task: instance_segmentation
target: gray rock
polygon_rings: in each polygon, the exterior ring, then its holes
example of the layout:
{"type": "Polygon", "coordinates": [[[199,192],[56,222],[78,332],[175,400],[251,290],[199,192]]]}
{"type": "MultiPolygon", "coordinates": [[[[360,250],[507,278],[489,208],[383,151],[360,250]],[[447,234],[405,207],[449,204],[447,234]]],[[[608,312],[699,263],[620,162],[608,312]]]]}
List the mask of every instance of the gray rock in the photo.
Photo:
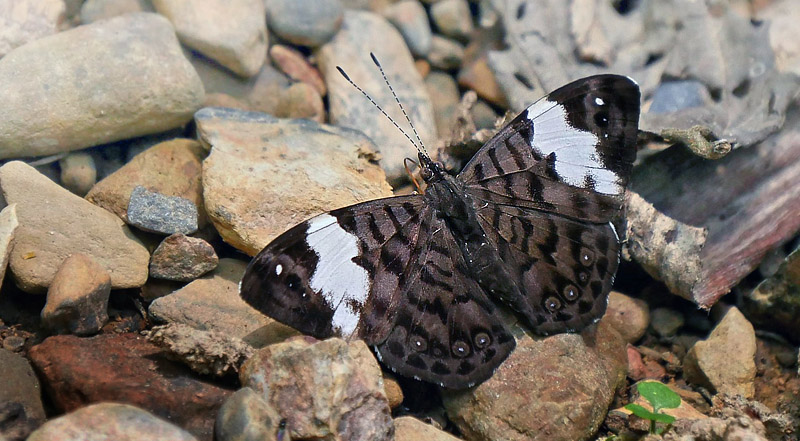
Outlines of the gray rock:
{"type": "Polygon", "coordinates": [[[0,2],[0,58],[16,48],[34,40],[57,33],[66,18],[66,7],[63,0],[16,0],[0,2]]]}
{"type": "Polygon", "coordinates": [[[217,268],[211,273],[166,296],[154,300],[149,307],[149,312],[156,321],[164,323],[178,323],[188,325],[200,330],[217,331],[229,336],[242,339],[254,346],[259,347],[284,340],[289,336],[298,334],[294,330],[263,315],[248,305],[240,298],[238,286],[246,266],[246,262],[230,259],[221,259],[217,268]]]}
{"type": "Polygon", "coordinates": [[[171,24],[158,14],[135,13],[79,27],[37,40],[15,50],[0,59],[0,112],[5,117],[0,120],[0,158],[46,155],[164,131],[186,123],[203,102],[204,93],[200,79],[183,55],[171,24]],[[119,53],[125,56],[108,56],[119,53]]]}
{"type": "Polygon", "coordinates": [[[272,405],[263,399],[252,389],[248,387],[244,387],[230,396],[220,409],[215,426],[216,440],[221,441],[276,441],[281,439],[279,433],[288,429],[281,426],[281,416],[272,405]]]}
{"type": "Polygon", "coordinates": [[[10,440],[23,439],[36,427],[44,421],[45,414],[41,398],[41,390],[39,382],[30,364],[24,357],[4,349],[0,349],[0,377],[0,440],[4,436],[10,440]]]}
{"type": "Polygon", "coordinates": [[[444,70],[451,70],[458,69],[462,64],[465,56],[463,46],[455,40],[450,39],[434,34],[432,38],[432,46],[427,58],[433,67],[444,70]]]}
{"type": "Polygon", "coordinates": [[[66,258],[75,253],[82,253],[90,256],[107,270],[111,277],[112,289],[139,287],[145,283],[150,255],[146,248],[132,233],[119,217],[73,194],[39,173],[27,164],[17,161],[12,161],[0,167],[0,188],[5,199],[10,204],[15,204],[19,226],[14,234],[14,247],[10,257],[10,268],[17,285],[26,292],[44,292],[51,282],[57,270],[66,258]]]}
{"type": "Polygon", "coordinates": [[[270,30],[282,38],[294,44],[304,46],[317,47],[329,41],[342,25],[344,8],[339,0],[266,0],[268,26],[270,30]]]}
{"type": "Polygon", "coordinates": [[[206,0],[199,2],[189,2],[178,0],[152,0],[156,10],[171,21],[181,42],[243,77],[251,77],[258,73],[266,58],[268,41],[265,18],[264,0],[206,0]]]}
{"type": "Polygon", "coordinates": [[[41,313],[42,323],[48,328],[58,333],[70,333],[78,335],[87,335],[95,333],[108,321],[108,301],[111,288],[111,278],[104,268],[88,256],[81,254],[75,254],[65,259],[56,273],[48,290],[47,301],[41,313]]]}
{"type": "Polygon", "coordinates": [[[473,26],[472,17],[467,0],[442,0],[433,4],[430,9],[431,17],[437,29],[440,33],[449,37],[461,40],[466,40],[473,31],[473,26]]]}
{"type": "MultiPolygon", "coordinates": [[[[398,31],[381,16],[369,12],[346,10],[342,30],[318,51],[318,60],[328,88],[330,120],[333,124],[362,131],[380,146],[383,167],[391,181],[405,176],[404,159],[415,152],[412,143],[395,128],[393,124],[377,112],[373,105],[345,80],[335,67],[341,66],[353,81],[365,90],[401,125],[405,119],[370,56],[371,50],[381,63],[400,100],[405,107],[423,142],[431,146],[437,137],[431,102],[409,50],[398,31]]],[[[409,133],[413,140],[415,135],[409,133]]]]}
{"type": "Polygon", "coordinates": [[[680,312],[670,308],[656,308],[651,313],[651,325],[656,334],[662,337],[672,337],[676,335],[678,330],[685,324],[685,317],[680,312]]]}
{"type": "Polygon", "coordinates": [[[138,186],[132,191],[127,211],[128,223],[145,231],[169,235],[177,233],[190,234],[198,230],[198,215],[197,208],[192,201],[178,196],[168,196],[155,192],[151,192],[142,186],[138,186]]]}
{"type": "Polygon", "coordinates": [[[301,439],[318,439],[327,438],[356,441],[390,441],[394,433],[390,409],[383,387],[380,368],[372,353],[363,341],[358,340],[348,343],[336,337],[319,342],[310,338],[296,338],[285,342],[268,346],[260,350],[243,365],[240,374],[241,385],[252,389],[284,418],[294,437],[301,439]]]}
{"type": "Polygon", "coordinates": [[[97,171],[94,160],[91,154],[84,152],[72,152],[59,161],[61,172],[60,182],[66,188],[77,195],[84,197],[95,184],[97,179],[97,171]]]}
{"type": "Polygon", "coordinates": [[[143,12],[153,12],[154,9],[150,0],[87,0],[80,6],[80,17],[81,23],[86,24],[94,22],[103,19],[107,19],[128,13],[143,12]]]}
{"type": "Polygon", "coordinates": [[[432,43],[432,34],[427,14],[421,3],[417,0],[405,0],[391,5],[384,10],[383,14],[401,33],[412,54],[419,57],[423,57],[427,56],[431,49],[432,43]]]}
{"type": "Polygon", "coordinates": [[[710,98],[704,85],[698,81],[689,80],[685,81],[670,81],[661,83],[654,93],[648,113],[666,113],[675,112],[687,108],[703,106],[709,102],[710,98]]]}
{"type": "Polygon", "coordinates": [[[191,237],[178,233],[171,235],[163,240],[152,254],[150,265],[150,276],[162,279],[187,282],[197,278],[217,267],[219,260],[212,246],[203,239],[191,237]]]}
{"type": "Polygon", "coordinates": [[[320,213],[361,201],[392,195],[384,173],[374,160],[374,144],[362,133],[344,128],[319,124],[305,120],[280,120],[265,114],[207,107],[196,114],[199,137],[213,149],[203,165],[203,193],[208,214],[220,236],[231,245],[253,256],[279,234],[303,220],[320,213]]]}
{"type": "Polygon", "coordinates": [[[30,435],[27,441],[76,441],[113,439],[117,441],[133,441],[148,440],[171,441],[198,441],[194,436],[180,428],[139,408],[127,404],[109,403],[99,403],[90,405],[49,421],[30,435]]]}

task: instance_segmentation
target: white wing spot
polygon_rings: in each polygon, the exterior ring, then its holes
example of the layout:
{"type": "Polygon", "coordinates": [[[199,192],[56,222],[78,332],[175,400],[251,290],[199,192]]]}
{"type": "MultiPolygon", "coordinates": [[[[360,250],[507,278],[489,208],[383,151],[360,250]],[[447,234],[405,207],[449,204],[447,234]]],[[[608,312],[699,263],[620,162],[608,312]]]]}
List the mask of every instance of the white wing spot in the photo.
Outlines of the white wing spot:
{"type": "Polygon", "coordinates": [[[543,157],[556,153],[555,164],[555,171],[563,181],[572,186],[586,188],[587,177],[594,185],[594,191],[605,194],[619,194],[623,192],[623,188],[620,182],[620,177],[613,171],[605,168],[598,154],[597,147],[600,140],[592,132],[578,129],[572,126],[567,117],[566,109],[560,104],[543,99],[536,102],[528,108],[526,117],[530,120],[533,127],[533,137],[530,141],[531,147],[543,157]]]}
{"type": "Polygon", "coordinates": [[[366,270],[351,260],[360,254],[357,238],[343,229],[332,215],[323,214],[308,221],[308,227],[306,241],[308,245],[318,256],[318,262],[310,281],[310,287],[321,294],[330,308],[334,311],[332,322],[333,329],[337,331],[344,337],[348,337],[354,333],[360,319],[360,306],[363,306],[369,291],[369,276],[366,270]]]}
{"type": "Polygon", "coordinates": [[[277,264],[275,268],[275,271],[276,275],[280,275],[282,272],[283,268],[281,264],[277,264]]]}
{"type": "Polygon", "coordinates": [[[595,103],[599,106],[601,106],[605,104],[603,99],[599,97],[596,97],[595,99],[595,103]]]}

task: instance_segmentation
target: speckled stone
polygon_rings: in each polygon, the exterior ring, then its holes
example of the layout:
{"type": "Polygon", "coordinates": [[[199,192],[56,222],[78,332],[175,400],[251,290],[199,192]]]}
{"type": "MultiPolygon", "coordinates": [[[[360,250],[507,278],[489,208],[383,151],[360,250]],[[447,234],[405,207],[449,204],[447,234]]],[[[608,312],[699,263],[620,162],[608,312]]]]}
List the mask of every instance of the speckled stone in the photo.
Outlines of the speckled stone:
{"type": "Polygon", "coordinates": [[[176,196],[168,196],[158,193],[149,191],[142,186],[138,186],[132,191],[127,213],[128,223],[145,231],[169,235],[177,233],[190,234],[198,230],[198,217],[197,208],[190,200],[176,196]]]}

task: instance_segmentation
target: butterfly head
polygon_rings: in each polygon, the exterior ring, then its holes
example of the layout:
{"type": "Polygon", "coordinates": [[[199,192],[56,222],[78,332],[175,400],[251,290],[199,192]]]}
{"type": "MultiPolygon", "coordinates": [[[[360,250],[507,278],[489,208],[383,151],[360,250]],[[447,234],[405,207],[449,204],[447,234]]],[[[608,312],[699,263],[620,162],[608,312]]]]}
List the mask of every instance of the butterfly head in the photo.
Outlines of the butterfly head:
{"type": "Polygon", "coordinates": [[[421,166],[421,175],[424,181],[430,185],[430,184],[444,180],[447,174],[442,163],[434,161],[424,153],[420,152],[418,155],[421,166]]]}

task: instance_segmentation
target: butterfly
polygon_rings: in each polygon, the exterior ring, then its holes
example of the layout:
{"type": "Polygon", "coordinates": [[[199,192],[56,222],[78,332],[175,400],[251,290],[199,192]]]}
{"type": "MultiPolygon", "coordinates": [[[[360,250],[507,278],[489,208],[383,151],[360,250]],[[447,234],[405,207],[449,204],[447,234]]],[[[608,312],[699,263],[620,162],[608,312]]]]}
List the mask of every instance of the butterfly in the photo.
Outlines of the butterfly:
{"type": "Polygon", "coordinates": [[[515,339],[500,318],[497,308],[508,307],[534,334],[548,334],[579,331],[602,317],[619,262],[620,240],[611,220],[621,214],[623,198],[635,158],[640,104],[639,86],[628,77],[606,74],[584,78],[561,87],[528,107],[481,147],[455,177],[421,150],[418,156],[426,190],[421,194],[391,197],[355,204],[313,217],[283,233],[264,248],[248,265],[240,286],[241,297],[255,309],[302,332],[321,339],[333,336],[364,339],[385,366],[399,374],[454,389],[468,388],[488,379],[515,347],[515,339]]]}

